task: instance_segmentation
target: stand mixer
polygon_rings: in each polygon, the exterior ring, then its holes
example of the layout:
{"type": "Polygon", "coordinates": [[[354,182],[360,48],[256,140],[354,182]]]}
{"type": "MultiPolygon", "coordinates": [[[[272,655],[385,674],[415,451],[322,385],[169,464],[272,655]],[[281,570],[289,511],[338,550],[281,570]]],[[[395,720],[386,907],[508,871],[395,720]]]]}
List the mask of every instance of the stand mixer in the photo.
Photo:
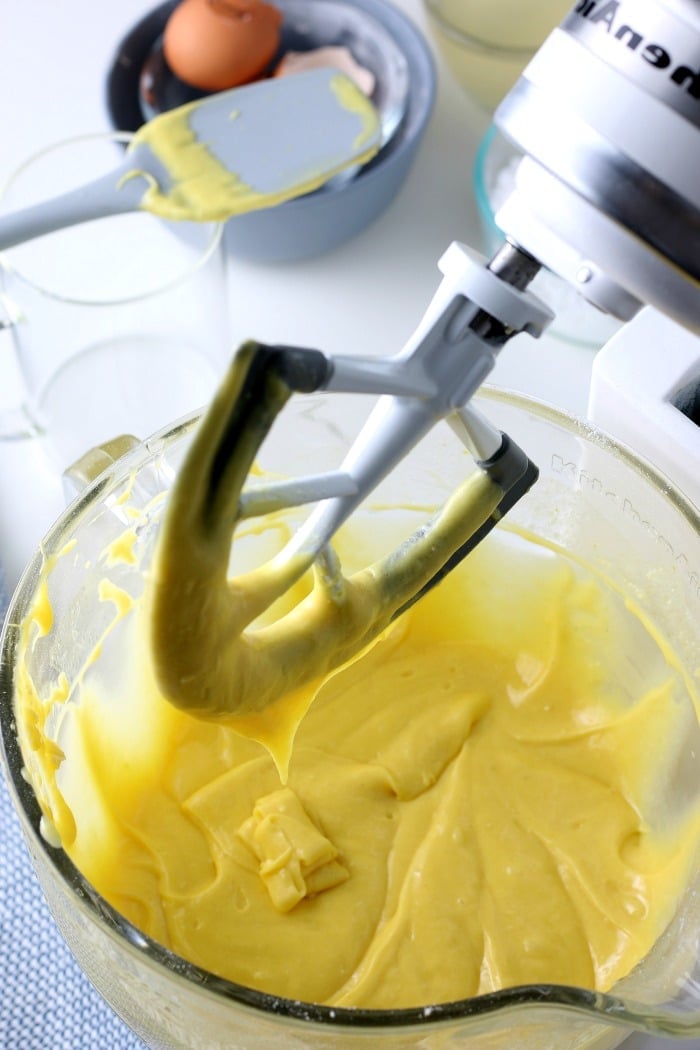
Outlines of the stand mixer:
{"type": "MultiPolygon", "coordinates": [[[[489,262],[459,243],[453,243],[439,262],[444,278],[414,335],[396,356],[383,360],[336,356],[299,348],[249,346],[242,370],[215,411],[219,436],[203,458],[182,473],[180,508],[201,500],[198,528],[206,544],[204,521],[221,506],[227,522],[306,502],[318,504],[272,562],[232,581],[232,607],[244,593],[244,616],[229,613],[237,635],[314,565],[319,592],[344,596],[348,590],[338,562],[327,550],[332,536],[362,501],[439,420],[445,419],[495,487],[479,526],[464,513],[461,538],[454,542],[454,518],[465,511],[449,509],[450,541],[443,512],[401,546],[375,576],[401,562],[401,584],[395,594],[372,584],[369,592],[384,611],[348,652],[349,628],[334,639],[339,664],[445,575],[532,485],[538,472],[522,450],[468,403],[489,374],[503,345],[521,331],[538,337],[554,314],[526,289],[543,265],[564,278],[595,306],[624,321],[632,321],[644,306],[666,319],[665,339],[688,342],[695,355],[700,327],[700,163],[700,12],[693,0],[641,0],[635,3],[581,1],[547,40],[495,114],[496,126],[522,153],[514,191],[495,217],[507,240],[489,262]],[[339,470],[242,491],[243,480],[275,416],[292,392],[325,391],[381,395],[339,470]],[[201,469],[208,471],[209,487],[193,497],[201,469]],[[429,564],[423,552],[426,533],[432,544],[429,564]]],[[[188,630],[198,611],[175,597],[189,593],[190,580],[169,569],[171,585],[155,597],[174,639],[188,630]]],[[[190,683],[174,700],[196,708],[208,703],[198,692],[190,670],[176,666],[162,667],[169,684],[190,683]]],[[[223,637],[217,650],[230,655],[227,711],[236,706],[237,639],[223,637]]],[[[329,669],[309,659],[286,677],[293,687],[329,669]]],[[[273,641],[288,662],[300,627],[283,627],[273,641]]],[[[229,540],[203,561],[209,566],[225,557],[229,540]]],[[[334,617],[346,598],[327,599],[334,617]]],[[[266,644],[260,631],[253,652],[266,644]]],[[[177,562],[172,540],[169,561],[177,562]]]]}
{"type": "MultiPolygon", "coordinates": [[[[487,265],[488,274],[478,274],[472,254],[454,244],[440,263],[446,279],[412,343],[400,356],[402,375],[407,373],[405,358],[430,340],[442,339],[445,351],[457,341],[455,318],[442,334],[439,327],[460,302],[463,330],[459,335],[470,374],[463,389],[451,391],[453,403],[464,403],[485,376],[503,342],[521,330],[537,336],[548,321],[546,308],[520,294],[543,265],[569,282],[593,305],[623,321],[631,321],[646,304],[691,332],[700,334],[700,138],[700,12],[693,0],[643,0],[633,3],[581,1],[546,41],[495,113],[495,125],[524,153],[514,191],[497,215],[498,226],[507,233],[507,244],[487,265]],[[480,311],[466,322],[467,300],[480,311]],[[514,317],[515,300],[525,312],[514,317]]],[[[337,368],[326,389],[351,389],[337,368]]],[[[459,379],[457,364],[452,375],[442,381],[444,390],[459,379]]],[[[672,325],[667,332],[687,341],[672,325]]],[[[426,396],[427,382],[418,396],[426,396]]]]}
{"type": "Polygon", "coordinates": [[[628,322],[597,355],[593,365],[588,417],[655,463],[696,503],[700,502],[696,392],[700,384],[700,347],[695,337],[700,329],[700,185],[694,171],[700,157],[697,132],[700,121],[700,11],[694,2],[579,3],[546,42],[495,115],[500,129],[525,153],[516,190],[497,217],[501,228],[598,307],[628,322]]]}
{"type": "MultiPolygon", "coordinates": [[[[589,303],[623,321],[631,321],[646,304],[670,318],[672,335],[678,326],[700,334],[700,138],[700,12],[693,0],[643,0],[635,4],[582,0],[548,38],[496,112],[494,122],[524,155],[517,174],[516,188],[497,215],[498,226],[507,233],[507,242],[480,274],[478,260],[466,249],[454,244],[439,263],[446,278],[412,342],[396,359],[403,377],[412,370],[414,355],[455,406],[464,404],[486,376],[502,343],[522,330],[536,336],[549,321],[547,309],[523,291],[543,265],[571,283],[589,303]],[[459,340],[461,363],[439,377],[437,365],[459,340]],[[425,365],[425,346],[437,340],[443,343],[435,364],[425,365]],[[470,303],[476,309],[471,320],[466,318],[470,303]]],[[[363,389],[350,383],[343,367],[335,366],[325,389],[363,389]]],[[[368,380],[364,389],[383,393],[390,384],[368,380]]],[[[430,384],[416,379],[417,397],[428,397],[430,384]]],[[[361,372],[369,377],[374,369],[368,364],[361,372]]],[[[391,392],[398,396],[404,393],[397,384],[391,392]]]]}

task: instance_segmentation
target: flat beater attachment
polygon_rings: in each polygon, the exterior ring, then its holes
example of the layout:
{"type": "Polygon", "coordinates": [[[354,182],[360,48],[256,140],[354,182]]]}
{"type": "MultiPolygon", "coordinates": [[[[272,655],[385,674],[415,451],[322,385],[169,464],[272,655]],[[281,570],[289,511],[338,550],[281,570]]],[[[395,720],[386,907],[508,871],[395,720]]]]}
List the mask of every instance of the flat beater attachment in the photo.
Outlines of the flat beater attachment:
{"type": "Polygon", "coordinates": [[[168,654],[155,664],[164,692],[177,705],[213,714],[258,712],[284,694],[321,677],[360,651],[469,553],[535,481],[538,470],[510,437],[497,430],[468,402],[493,367],[498,350],[513,335],[524,330],[538,336],[553,315],[524,288],[537,270],[536,262],[509,244],[489,264],[460,244],[452,244],[439,263],[445,277],[416,332],[401,353],[390,359],[328,356],[316,350],[245,343],[239,350],[216,398],[201,421],[171,493],[154,572],[154,652],[168,654]],[[334,534],[375,487],[441,419],[446,419],[478,465],[430,521],[379,563],[345,578],[330,543],[334,534]],[[339,470],[243,489],[259,450],[276,417],[294,392],[345,392],[380,395],[339,470]],[[241,519],[308,503],[316,504],[285,547],[267,563],[243,575],[227,579],[234,529],[241,519]],[[262,627],[253,623],[310,569],[315,577],[311,593],[289,613],[262,627]],[[322,635],[324,646],[312,644],[322,635]]]}

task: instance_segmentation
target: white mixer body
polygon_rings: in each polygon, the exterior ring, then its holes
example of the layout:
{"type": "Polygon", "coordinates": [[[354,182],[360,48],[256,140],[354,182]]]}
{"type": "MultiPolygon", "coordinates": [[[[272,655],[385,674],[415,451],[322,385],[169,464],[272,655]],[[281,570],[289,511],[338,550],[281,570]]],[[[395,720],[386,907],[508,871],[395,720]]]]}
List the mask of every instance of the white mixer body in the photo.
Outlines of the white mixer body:
{"type": "Polygon", "coordinates": [[[514,192],[496,217],[499,225],[515,243],[580,290],[586,299],[622,320],[629,320],[648,303],[690,330],[700,333],[700,4],[694,0],[580,0],[541,48],[495,114],[496,125],[524,154],[514,192]]]}
{"type": "Polygon", "coordinates": [[[642,455],[659,469],[700,508],[700,339],[651,308],[646,308],[633,321],[622,328],[596,356],[593,365],[588,414],[592,422],[642,455]]]}

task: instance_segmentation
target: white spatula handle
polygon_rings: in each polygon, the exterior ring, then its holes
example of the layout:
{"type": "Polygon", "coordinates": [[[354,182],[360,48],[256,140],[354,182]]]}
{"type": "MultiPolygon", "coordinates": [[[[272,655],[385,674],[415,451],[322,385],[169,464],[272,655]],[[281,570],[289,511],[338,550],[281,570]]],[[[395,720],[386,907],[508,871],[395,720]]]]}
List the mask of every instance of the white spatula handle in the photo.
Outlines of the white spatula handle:
{"type": "Polygon", "coordinates": [[[126,169],[119,168],[85,185],[48,200],[7,215],[0,217],[0,251],[60,229],[109,215],[136,210],[139,206],[147,186],[141,176],[128,179],[119,187],[119,183],[126,169]]]}

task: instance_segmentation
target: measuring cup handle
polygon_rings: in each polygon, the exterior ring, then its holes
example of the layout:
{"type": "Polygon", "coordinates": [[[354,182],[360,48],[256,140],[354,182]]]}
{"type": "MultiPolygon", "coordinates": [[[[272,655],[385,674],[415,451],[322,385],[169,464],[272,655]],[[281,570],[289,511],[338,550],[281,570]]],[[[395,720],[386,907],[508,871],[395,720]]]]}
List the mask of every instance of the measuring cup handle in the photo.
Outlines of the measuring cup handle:
{"type": "Polygon", "coordinates": [[[84,491],[100,474],[122,456],[141,443],[137,437],[129,434],[123,434],[90,449],[83,454],[79,459],[64,470],[62,476],[64,493],[68,502],[84,491]]]}

